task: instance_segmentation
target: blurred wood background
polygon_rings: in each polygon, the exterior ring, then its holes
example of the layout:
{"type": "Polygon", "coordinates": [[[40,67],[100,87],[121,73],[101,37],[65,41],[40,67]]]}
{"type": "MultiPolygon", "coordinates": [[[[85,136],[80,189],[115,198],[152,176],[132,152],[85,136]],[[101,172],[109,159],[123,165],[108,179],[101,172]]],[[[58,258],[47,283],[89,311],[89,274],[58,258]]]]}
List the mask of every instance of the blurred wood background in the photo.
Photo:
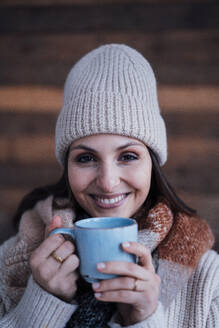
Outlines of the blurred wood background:
{"type": "Polygon", "coordinates": [[[0,243],[13,233],[12,216],[23,195],[35,187],[56,181],[59,177],[61,172],[54,155],[54,132],[56,117],[62,103],[62,94],[65,77],[76,60],[95,47],[107,43],[125,43],[139,50],[152,63],[158,82],[160,107],[167,124],[169,147],[169,160],[163,169],[176,190],[189,205],[197,209],[199,214],[208,220],[216,236],[215,249],[219,250],[219,173],[219,5],[218,1],[205,0],[201,1],[195,0],[141,0],[137,1],[119,0],[0,0],[0,196],[0,243]]]}

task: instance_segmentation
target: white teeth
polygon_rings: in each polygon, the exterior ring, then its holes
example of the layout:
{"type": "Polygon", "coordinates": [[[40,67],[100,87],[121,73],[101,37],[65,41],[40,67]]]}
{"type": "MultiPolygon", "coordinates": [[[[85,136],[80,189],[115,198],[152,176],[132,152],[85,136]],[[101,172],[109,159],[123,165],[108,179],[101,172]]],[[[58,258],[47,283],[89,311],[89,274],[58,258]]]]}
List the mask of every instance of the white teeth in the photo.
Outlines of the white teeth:
{"type": "Polygon", "coordinates": [[[96,199],[100,202],[106,204],[113,204],[118,202],[125,198],[125,195],[123,195],[110,199],[98,198],[97,196],[96,199]]]}

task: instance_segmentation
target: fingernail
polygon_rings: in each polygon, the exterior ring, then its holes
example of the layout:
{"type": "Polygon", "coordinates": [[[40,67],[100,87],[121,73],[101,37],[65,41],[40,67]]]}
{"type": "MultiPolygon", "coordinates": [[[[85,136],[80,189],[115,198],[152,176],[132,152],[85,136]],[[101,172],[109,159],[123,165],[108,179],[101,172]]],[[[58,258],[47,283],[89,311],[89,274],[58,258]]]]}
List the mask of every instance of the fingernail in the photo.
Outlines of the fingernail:
{"type": "Polygon", "coordinates": [[[96,293],[93,295],[97,298],[100,298],[101,297],[101,293],[96,293]]]}
{"type": "Polygon", "coordinates": [[[64,236],[61,234],[59,233],[57,234],[60,240],[63,241],[65,240],[64,236]]]}
{"type": "Polygon", "coordinates": [[[127,248],[125,247],[130,247],[130,243],[128,242],[123,242],[122,246],[123,244],[123,247],[127,248]]]}
{"type": "Polygon", "coordinates": [[[54,239],[58,240],[64,241],[64,238],[62,234],[57,233],[53,233],[50,235],[54,237],[51,238],[56,238],[54,239]]]}
{"type": "Polygon", "coordinates": [[[106,267],[105,263],[101,263],[103,262],[99,263],[98,262],[97,267],[99,269],[104,269],[106,267]]]}
{"type": "Polygon", "coordinates": [[[92,285],[93,289],[98,289],[100,285],[99,283],[93,283],[92,285]]]}

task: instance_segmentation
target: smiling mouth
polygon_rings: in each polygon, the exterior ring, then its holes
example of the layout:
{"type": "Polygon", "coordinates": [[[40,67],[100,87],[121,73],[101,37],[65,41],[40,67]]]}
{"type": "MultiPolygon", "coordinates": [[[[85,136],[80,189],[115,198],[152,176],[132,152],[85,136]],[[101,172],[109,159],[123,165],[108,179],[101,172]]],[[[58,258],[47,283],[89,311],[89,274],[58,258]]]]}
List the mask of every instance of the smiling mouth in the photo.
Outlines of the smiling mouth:
{"type": "Polygon", "coordinates": [[[126,193],[122,194],[119,194],[121,195],[107,197],[96,195],[90,195],[95,202],[98,207],[105,208],[105,209],[117,207],[121,206],[127,197],[130,193],[126,193]]]}

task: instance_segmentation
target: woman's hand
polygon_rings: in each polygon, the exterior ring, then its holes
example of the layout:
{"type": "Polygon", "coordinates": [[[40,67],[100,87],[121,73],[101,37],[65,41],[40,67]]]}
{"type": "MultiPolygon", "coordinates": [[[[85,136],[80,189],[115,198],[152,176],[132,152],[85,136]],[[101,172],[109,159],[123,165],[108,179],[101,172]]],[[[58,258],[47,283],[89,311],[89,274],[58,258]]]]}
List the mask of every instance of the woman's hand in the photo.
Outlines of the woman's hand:
{"type": "MultiPolygon", "coordinates": [[[[79,258],[74,254],[75,248],[73,243],[65,240],[63,236],[59,234],[54,234],[46,238],[38,248],[32,253],[30,260],[30,265],[34,279],[40,286],[50,293],[67,302],[72,300],[76,291],[76,281],[78,278],[78,274],[76,271],[79,265],[79,258]]],[[[46,231],[46,235],[55,228],[59,228],[62,225],[60,217],[55,216],[46,231]]]]}
{"type": "Polygon", "coordinates": [[[104,273],[108,273],[121,275],[121,277],[108,280],[103,280],[97,284],[93,284],[93,288],[95,292],[95,295],[98,300],[118,303],[118,311],[122,320],[122,325],[132,325],[145,319],[153,313],[157,309],[160,281],[160,277],[155,272],[152,262],[152,258],[149,249],[139,243],[131,242],[122,244],[123,250],[129,253],[134,254],[140,258],[138,264],[125,262],[111,262],[101,263],[97,265],[98,270],[104,273]]]}

